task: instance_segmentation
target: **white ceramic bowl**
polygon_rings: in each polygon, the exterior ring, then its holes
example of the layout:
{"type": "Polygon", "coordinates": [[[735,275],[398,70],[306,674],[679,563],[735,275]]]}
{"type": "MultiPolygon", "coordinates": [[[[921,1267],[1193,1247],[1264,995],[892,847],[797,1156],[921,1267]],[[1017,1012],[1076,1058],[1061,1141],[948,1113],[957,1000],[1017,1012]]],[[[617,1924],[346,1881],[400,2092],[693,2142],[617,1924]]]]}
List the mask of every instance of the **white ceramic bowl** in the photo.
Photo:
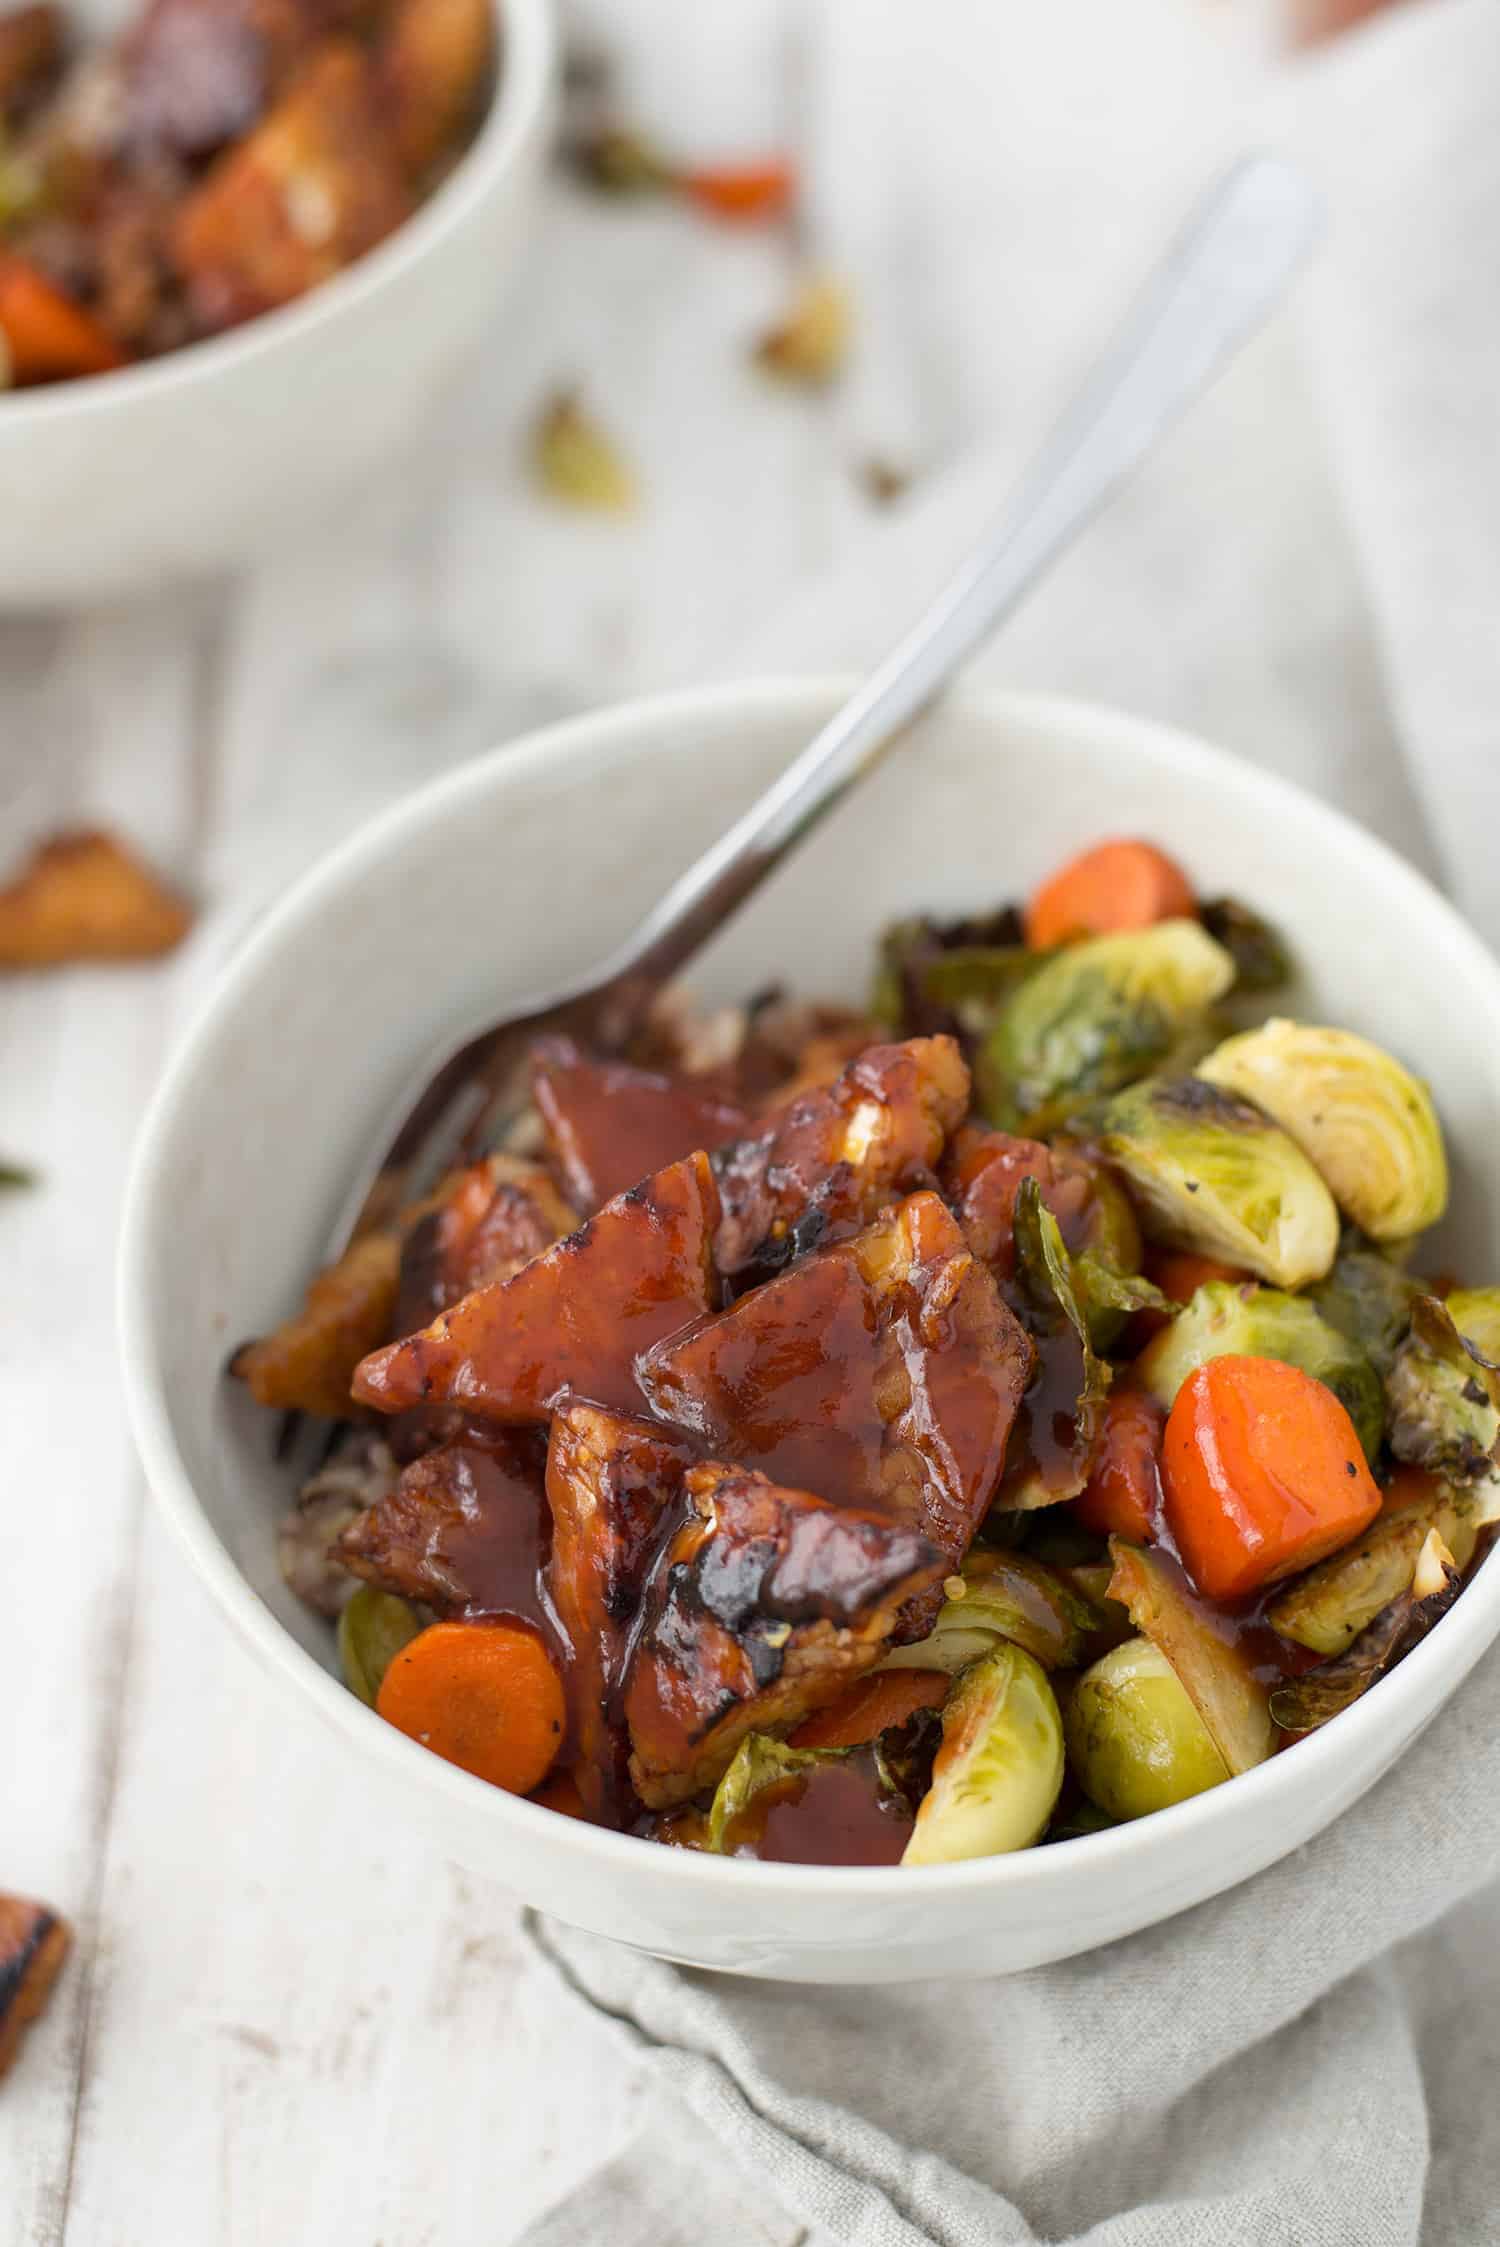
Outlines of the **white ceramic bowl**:
{"type": "MultiPolygon", "coordinates": [[[[569,1921],[685,1961],[757,1975],[852,1983],[1021,1967],[1084,1951],[1217,1893],[1303,1843],[1354,1801],[1402,1752],[1500,1629],[1500,1560],[1491,1558],[1433,1634],[1338,1721],[1249,1775],[1144,1822],[1025,1854],[929,1870],[818,1869],[718,1860],[599,1831],[502,1794],[428,1754],[381,1721],[336,1682],[331,1631],[280,1585],[273,1531],[288,1494],[270,1459],[269,1425],[221,1371],[227,1346],[290,1308],[378,1118],[436,1038],[587,967],[811,734],[838,699],[824,684],[766,684],[649,701],[585,718],[486,757],[379,818],[301,881],[243,949],[177,1056],[142,1135],[123,1233],[120,1320],[133,1421],[153,1489],[197,1572],[261,1664],[441,1849],[569,1921]]],[[[1500,1271],[1500,1199],[1493,1193],[1493,1120],[1500,1107],[1500,969],[1435,892],[1372,838],[1286,784],[1159,726],[1059,701],[954,700],[832,819],[717,943],[695,980],[708,999],[740,995],[773,981],[850,998],[865,989],[875,932],[903,910],[979,908],[1018,891],[1101,831],[1146,832],[1179,856],[1207,889],[1238,892],[1284,925],[1310,972],[1299,1002],[1390,1043],[1432,1079],[1455,1159],[1451,1235],[1474,1275],[1500,1271]]]]}
{"type": "MultiPolygon", "coordinates": [[[[473,144],[437,193],[383,244],[299,301],[218,337],[117,373],[0,396],[0,608],[35,608],[91,600],[241,563],[264,551],[297,522],[314,520],[337,494],[366,478],[393,473],[444,383],[480,341],[533,219],[549,136],[557,62],[552,0],[500,0],[502,51],[494,100],[473,144]]],[[[125,14],[133,0],[110,0],[106,14],[125,14]]]]}

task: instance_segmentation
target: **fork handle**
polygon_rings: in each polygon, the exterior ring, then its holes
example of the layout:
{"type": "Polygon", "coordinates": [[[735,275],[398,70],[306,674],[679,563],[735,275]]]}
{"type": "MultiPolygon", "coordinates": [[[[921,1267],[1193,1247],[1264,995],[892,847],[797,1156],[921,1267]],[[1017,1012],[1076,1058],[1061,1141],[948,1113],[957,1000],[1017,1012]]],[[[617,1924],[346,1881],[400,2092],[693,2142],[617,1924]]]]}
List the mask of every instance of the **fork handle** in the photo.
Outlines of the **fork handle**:
{"type": "Polygon", "coordinates": [[[1116,340],[1073,402],[994,527],[902,642],[770,788],[667,892],[605,971],[608,982],[628,998],[632,1014],[680,969],[927,708],[1104,501],[1123,483],[1275,305],[1317,232],[1318,204],[1303,177],[1278,159],[1261,156],[1239,162],[1208,192],[1139,297],[1116,340]]]}

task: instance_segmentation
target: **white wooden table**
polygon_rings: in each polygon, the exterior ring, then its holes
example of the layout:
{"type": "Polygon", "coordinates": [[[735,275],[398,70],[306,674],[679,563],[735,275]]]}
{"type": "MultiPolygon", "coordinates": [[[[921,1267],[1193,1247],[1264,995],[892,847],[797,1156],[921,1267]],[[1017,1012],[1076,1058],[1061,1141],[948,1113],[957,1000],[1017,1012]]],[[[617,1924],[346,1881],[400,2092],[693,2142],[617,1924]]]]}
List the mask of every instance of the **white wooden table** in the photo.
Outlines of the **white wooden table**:
{"type": "Polygon", "coordinates": [[[66,820],[117,822],[205,901],[189,947],[164,969],[66,973],[0,986],[0,1154],[39,1166],[42,1189],[0,1202],[0,1392],[6,1447],[0,1547],[0,1886],[47,1897],[77,1925],[75,1958],[0,2101],[0,2247],[201,2247],[504,2242],[629,2132],[643,2087],[612,2051],[550,2020],[527,1975],[508,1899],[449,1870],[416,1831],[369,1830],[358,1777],[265,1686],[206,1605],[147,1508],[114,1376],[110,1260],[127,1150],[165,1052],[248,919],[309,858],[396,791],[543,717],[737,661],[762,618],[864,538],[875,510],[856,473],[872,454],[930,470],[982,433],[1023,448],[1093,316],[1090,288],[1007,304],[1007,249],[1028,227],[1026,202],[996,202],[983,152],[1001,141],[1035,193],[1072,209],[1077,276],[1129,269],[1212,134],[1235,73],[1232,44],[1185,0],[1004,9],[991,0],[790,0],[753,12],[746,0],[619,0],[594,16],[630,20],[632,107],[696,154],[792,148],[810,185],[801,232],[727,232],[670,207],[608,206],[558,186],[530,270],[497,319],[491,356],[417,460],[251,577],[72,620],[0,622],[0,835],[5,851],[66,820]],[[548,511],[527,484],[521,436],[548,387],[575,378],[633,456],[647,490],[638,518],[615,524],[548,511]],[[745,360],[806,255],[849,274],[862,301],[861,345],[846,384],[825,398],[771,394],[745,360]]]}

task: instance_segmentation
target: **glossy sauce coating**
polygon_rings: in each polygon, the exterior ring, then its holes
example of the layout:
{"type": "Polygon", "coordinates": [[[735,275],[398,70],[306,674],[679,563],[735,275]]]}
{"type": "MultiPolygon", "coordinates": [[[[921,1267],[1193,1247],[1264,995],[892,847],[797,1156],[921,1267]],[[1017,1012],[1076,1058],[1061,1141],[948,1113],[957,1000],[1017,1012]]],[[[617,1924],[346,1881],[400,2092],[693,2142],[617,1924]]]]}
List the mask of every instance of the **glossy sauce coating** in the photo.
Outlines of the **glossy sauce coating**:
{"type": "Polygon", "coordinates": [[[700,1149],[709,1153],[752,1132],[752,1115],[711,1086],[590,1057],[568,1039],[540,1041],[533,1053],[533,1093],[545,1125],[553,1158],[569,1194],[588,1213],[643,1179],[700,1149]]]}

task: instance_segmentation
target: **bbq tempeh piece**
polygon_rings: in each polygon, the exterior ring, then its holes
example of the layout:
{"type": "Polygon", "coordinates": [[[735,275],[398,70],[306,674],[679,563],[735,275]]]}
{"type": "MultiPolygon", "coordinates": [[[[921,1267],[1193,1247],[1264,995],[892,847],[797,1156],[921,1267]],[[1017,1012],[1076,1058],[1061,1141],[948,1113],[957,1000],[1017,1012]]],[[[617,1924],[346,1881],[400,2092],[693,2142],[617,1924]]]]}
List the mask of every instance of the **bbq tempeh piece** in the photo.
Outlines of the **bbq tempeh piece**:
{"type": "Polygon", "coordinates": [[[576,1230],[582,1219],[558,1191],[544,1166],[498,1153],[451,1175],[436,1200],[409,1228],[403,1240],[394,1332],[402,1336],[426,1325],[478,1287],[508,1278],[555,1242],[576,1230]]]}
{"type": "Polygon", "coordinates": [[[572,1659],[565,1675],[577,1758],[574,1777],[590,1813],[618,1821],[629,1805],[626,1740],[620,1702],[626,1656],[635,1633],[645,1577],[661,1543],[664,1527],[681,1511],[683,1475],[696,1457],[689,1443],[662,1427],[567,1398],[554,1413],[545,1484],[552,1517],[552,1545],[545,1576],[552,1604],[571,1647],[572,1659]]]}
{"type": "Polygon", "coordinates": [[[339,1420],[350,1415],[352,1374],[362,1358],[390,1333],[397,1297],[400,1245],[396,1232],[381,1230],[358,1238],[337,1263],[318,1273],[309,1284],[302,1309],[263,1337],[243,1344],[230,1360],[230,1371],[246,1382],[257,1402],[268,1407],[302,1411],[339,1420]]]}
{"type": "Polygon", "coordinates": [[[706,1311],[714,1301],[711,1247],[720,1204],[706,1157],[700,1153],[667,1168],[607,1205],[587,1226],[551,1247],[506,1282],[478,1289],[424,1331],[366,1357],[354,1380],[357,1400],[391,1414],[420,1404],[459,1403],[476,1416],[503,1423],[545,1422],[553,1400],[566,1390],[627,1412],[639,1406],[635,1357],[706,1311]]]}
{"type": "Polygon", "coordinates": [[[867,1048],[831,1086],[796,1098],[763,1136],[731,1148],[715,1163],[725,1210],[715,1249],[719,1269],[739,1285],[780,1269],[797,1254],[865,1223],[899,1194],[931,1183],[946,1140],[968,1110],[970,1076],[954,1039],[937,1037],[867,1048]]]}
{"type": "MultiPolygon", "coordinates": [[[[1000,1297],[992,1274],[970,1251],[955,1219],[935,1194],[920,1192],[882,1215],[865,1233],[817,1253],[643,1359],[640,1378],[656,1412],[692,1433],[710,1455],[748,1458],[779,1481],[850,1505],[875,1508],[925,1532],[955,1566],[967,1549],[1003,1469],[1007,1439],[1029,1376],[1033,1345],[1000,1297]]],[[[903,1618],[901,1635],[921,1635],[915,1614],[903,1618]]]]}
{"type": "Polygon", "coordinates": [[[0,1892],[0,2079],[4,2076],[16,2058],[23,2032],[44,2008],[65,1958],[71,1935],[66,1923],[42,1904],[0,1892]]]}
{"type": "Polygon", "coordinates": [[[731,1101],[713,1085],[590,1057],[565,1037],[539,1041],[533,1053],[533,1090],[559,1174],[572,1198],[589,1211],[667,1165],[699,1149],[710,1152],[746,1135],[753,1128],[749,1111],[731,1101]]]}
{"type": "Polygon", "coordinates": [[[1008,1277],[1014,1266],[1013,1230],[1015,1202],[1024,1180],[1035,1178],[1043,1201],[1057,1219],[1067,1247],[1079,1248],[1094,1198],[1093,1172],[1084,1159],[1065,1150],[1055,1150],[1042,1143],[968,1123],[955,1136],[941,1169],[941,1182],[975,1254],[994,1266],[1001,1277],[1008,1277]]]}
{"type": "Polygon", "coordinates": [[[645,1628],[631,1660],[625,1691],[632,1781],[644,1802],[659,1809],[686,1800],[716,1782],[746,1732],[785,1730],[830,1700],[881,1656],[901,1607],[938,1585],[948,1563],[925,1536],[880,1514],[830,1504],[804,1491],[778,1487],[757,1472],[717,1463],[690,1469],[684,1482],[692,1511],[667,1547],[649,1590],[645,1628]]]}
{"type": "Polygon", "coordinates": [[[540,1566],[545,1547],[544,1446],[538,1433],[471,1423],[406,1467],[395,1487],[347,1527],[337,1541],[336,1555],[352,1572],[383,1588],[447,1614],[507,1612],[538,1620],[540,1566]]]}

